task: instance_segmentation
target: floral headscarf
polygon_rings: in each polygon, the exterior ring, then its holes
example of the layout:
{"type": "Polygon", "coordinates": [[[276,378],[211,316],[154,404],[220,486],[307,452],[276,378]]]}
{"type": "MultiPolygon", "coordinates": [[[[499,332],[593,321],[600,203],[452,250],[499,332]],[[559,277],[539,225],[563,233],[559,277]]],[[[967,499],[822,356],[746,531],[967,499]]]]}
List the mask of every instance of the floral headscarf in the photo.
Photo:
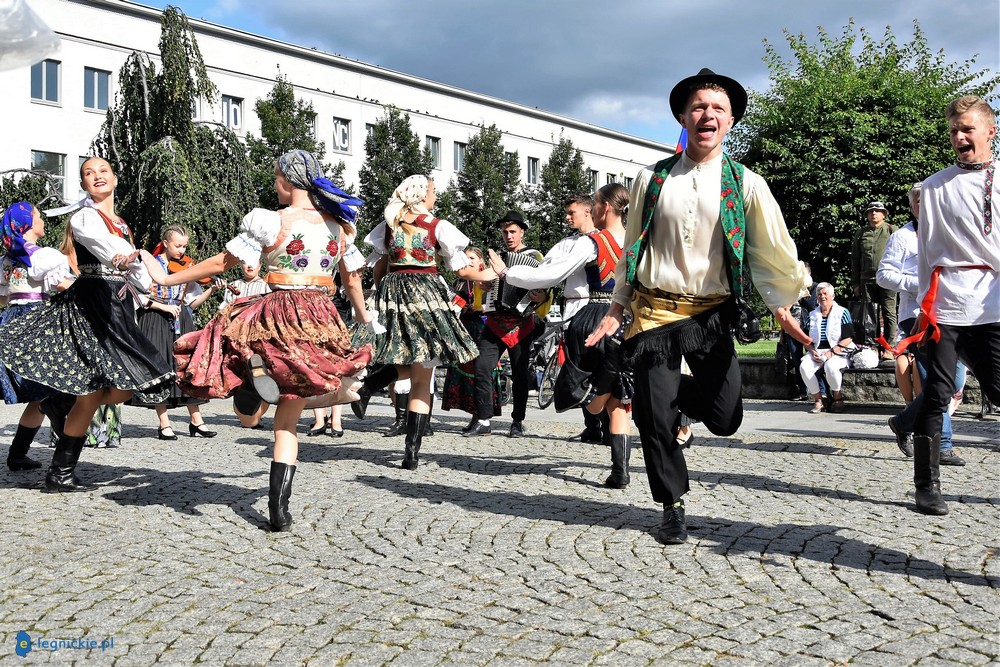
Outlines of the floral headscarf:
{"type": "Polygon", "coordinates": [[[33,207],[28,202],[16,202],[7,208],[3,215],[2,224],[2,237],[0,241],[7,257],[14,261],[30,267],[31,263],[30,256],[24,245],[23,233],[31,229],[33,222],[33,207]]]}
{"type": "Polygon", "coordinates": [[[396,189],[384,211],[384,217],[387,223],[393,226],[397,225],[406,213],[429,214],[429,212],[423,203],[427,196],[431,181],[424,175],[410,175],[396,189]]]}
{"type": "Polygon", "coordinates": [[[293,150],[282,155],[278,161],[278,168],[291,185],[299,189],[307,190],[315,201],[326,211],[351,226],[355,221],[358,207],[364,204],[363,200],[349,195],[323,176],[322,169],[317,159],[309,151],[293,150]]]}

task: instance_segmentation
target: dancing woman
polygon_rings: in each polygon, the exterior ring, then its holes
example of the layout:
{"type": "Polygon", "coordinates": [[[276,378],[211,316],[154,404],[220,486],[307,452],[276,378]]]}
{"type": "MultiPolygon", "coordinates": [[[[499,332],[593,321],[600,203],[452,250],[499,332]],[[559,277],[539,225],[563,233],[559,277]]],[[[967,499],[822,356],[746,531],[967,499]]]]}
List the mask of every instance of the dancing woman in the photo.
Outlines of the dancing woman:
{"type": "MultiPolygon", "coordinates": [[[[0,265],[0,304],[8,306],[0,315],[0,327],[33,310],[47,300],[52,292],[65,290],[72,284],[73,276],[66,256],[56,249],[39,247],[35,244],[45,235],[44,223],[38,210],[27,202],[18,202],[8,207],[3,216],[1,241],[5,254],[0,265]]],[[[0,364],[0,386],[5,403],[26,403],[8,452],[7,465],[12,472],[41,468],[41,464],[28,457],[28,450],[43,421],[39,405],[42,399],[52,394],[53,390],[45,386],[9,373],[0,364]]],[[[34,341],[24,340],[26,345],[34,341]]]]}
{"type": "Polygon", "coordinates": [[[142,256],[155,281],[164,286],[177,285],[224,272],[241,261],[251,266],[261,261],[267,266],[266,280],[273,291],[264,295],[238,298],[214,317],[204,329],[180,337],[175,345],[179,382],[185,393],[204,398],[234,397],[244,415],[255,412],[261,400],[277,405],[274,420],[274,457],[270,467],[269,524],[274,531],[289,531],[293,519],[287,508],[298,457],[297,423],[305,407],[323,407],[355,399],[353,378],[371,359],[370,345],[353,350],[349,333],[329,297],[338,267],[357,319],[372,326],[372,318],[366,310],[357,270],[364,262],[359,252],[352,267],[345,257],[345,236],[351,234],[359,200],[349,196],[324,177],[320,166],[313,154],[298,150],[283,154],[277,162],[274,186],[280,202],[288,207],[278,212],[256,208],[244,217],[239,235],[227,243],[224,251],[193,266],[168,276],[148,252],[142,256]]]}
{"type": "Polygon", "coordinates": [[[431,383],[434,367],[441,364],[459,365],[474,359],[477,354],[476,344],[452,308],[451,297],[437,270],[437,257],[442,257],[448,267],[460,277],[480,281],[497,278],[492,270],[473,267],[464,251],[470,240],[448,221],[435,218],[430,214],[436,200],[434,182],[423,175],[414,175],[405,179],[395,191],[384,211],[384,220],[364,240],[375,248],[367,262],[374,266],[378,283],[377,309],[384,315],[387,332],[378,339],[375,362],[394,366],[398,378],[409,378],[411,382],[406,418],[404,468],[411,470],[417,468],[419,451],[430,408],[431,383]]]}
{"type": "Polygon", "coordinates": [[[44,400],[40,406],[53,424],[59,438],[45,482],[47,492],[78,491],[90,488],[76,477],[75,472],[91,421],[99,405],[121,403],[134,395],[152,404],[165,400],[175,375],[168,364],[139,330],[135,320],[136,288],[145,289],[150,285],[149,276],[138,257],[128,225],[116,214],[114,196],[117,179],[108,161],[94,156],[81,165],[81,186],[89,195],[69,221],[66,233],[72,236],[80,276],[67,290],[53,297],[49,302],[0,328],[0,359],[12,371],[69,396],[73,406],[65,413],[70,401],[44,400]]]}

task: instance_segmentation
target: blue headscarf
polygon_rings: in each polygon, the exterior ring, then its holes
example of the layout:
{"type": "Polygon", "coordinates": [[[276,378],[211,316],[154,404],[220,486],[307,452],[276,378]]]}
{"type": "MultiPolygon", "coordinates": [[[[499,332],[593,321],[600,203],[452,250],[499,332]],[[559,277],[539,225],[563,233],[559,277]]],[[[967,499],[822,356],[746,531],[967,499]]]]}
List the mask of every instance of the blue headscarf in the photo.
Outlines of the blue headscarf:
{"type": "Polygon", "coordinates": [[[30,254],[24,246],[23,234],[33,226],[33,207],[28,202],[16,202],[8,207],[4,213],[2,221],[2,239],[0,239],[6,256],[13,261],[31,267],[30,254]]]}
{"type": "Polygon", "coordinates": [[[364,200],[349,195],[323,176],[321,167],[318,161],[311,153],[301,150],[293,150],[282,155],[278,161],[278,168],[290,184],[297,188],[309,191],[313,198],[324,210],[351,225],[355,222],[358,207],[364,204],[364,200]]]}

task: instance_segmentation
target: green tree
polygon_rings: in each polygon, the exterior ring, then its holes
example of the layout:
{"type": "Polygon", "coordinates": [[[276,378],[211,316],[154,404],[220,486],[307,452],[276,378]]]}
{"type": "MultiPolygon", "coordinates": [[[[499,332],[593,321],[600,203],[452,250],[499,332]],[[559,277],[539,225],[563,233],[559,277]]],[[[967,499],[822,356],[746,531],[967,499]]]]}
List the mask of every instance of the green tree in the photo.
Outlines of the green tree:
{"type": "Polygon", "coordinates": [[[346,164],[342,160],[332,170],[329,164],[325,164],[325,144],[314,137],[315,115],[312,103],[296,98],[294,88],[287,78],[279,74],[272,89],[266,98],[259,98],[253,107],[261,124],[261,134],[259,138],[251,134],[247,136],[248,155],[252,171],[253,186],[259,207],[275,210],[279,205],[273,186],[275,162],[281,155],[291,150],[300,149],[313,153],[322,166],[325,175],[340,187],[347,189],[342,177],[346,164]]]}
{"type": "Polygon", "coordinates": [[[801,258],[811,262],[813,277],[837,284],[839,293],[848,294],[850,279],[850,242],[853,234],[864,221],[863,212],[868,201],[883,200],[890,209],[889,223],[904,224],[908,217],[907,193],[913,182],[921,181],[953,161],[944,113],[947,102],[962,94],[990,95],[1000,81],[986,70],[974,71],[975,58],[957,64],[948,61],[942,51],[932,52],[916,20],[911,41],[900,46],[888,27],[880,41],[851,21],[838,39],[819,28],[818,44],[810,44],[803,35],[785,34],[793,56],[787,61],[771,43],[765,46],[772,87],[763,93],[752,93],[748,114],[731,132],[729,147],[736,157],[766,177],[786,219],[801,258]]]}
{"type": "Polygon", "coordinates": [[[405,178],[413,174],[429,175],[434,165],[429,149],[421,146],[420,138],[411,128],[409,115],[392,106],[387,106],[385,115],[375,121],[365,141],[366,159],[359,173],[359,197],[366,202],[359,212],[358,224],[359,240],[382,221],[382,213],[394,191],[405,178]]]}
{"type": "Polygon", "coordinates": [[[502,133],[495,125],[481,126],[479,132],[470,137],[466,146],[464,168],[458,173],[454,189],[455,218],[451,221],[468,236],[474,245],[483,249],[501,247],[500,238],[493,223],[511,209],[520,210],[518,187],[520,172],[517,153],[506,153],[502,143],[502,133]]]}
{"type": "Polygon", "coordinates": [[[151,247],[159,238],[163,227],[180,223],[191,231],[191,254],[199,258],[218,252],[235,233],[240,219],[255,203],[245,145],[231,130],[218,124],[194,122],[192,111],[200,99],[210,104],[216,99],[216,89],[209,79],[198,46],[184,13],[170,6],[163,13],[159,46],[162,66],[159,73],[149,56],[135,52],[128,57],[119,74],[119,91],[92,148],[95,154],[108,159],[119,178],[116,201],[120,214],[129,222],[138,246],[151,247]]]}
{"type": "Polygon", "coordinates": [[[568,137],[560,135],[559,140],[553,147],[548,160],[541,170],[539,185],[524,185],[524,197],[527,217],[532,222],[531,237],[538,249],[547,249],[566,236],[568,231],[564,223],[565,217],[564,203],[567,197],[576,194],[591,193],[591,184],[581,149],[575,147],[568,137]]]}

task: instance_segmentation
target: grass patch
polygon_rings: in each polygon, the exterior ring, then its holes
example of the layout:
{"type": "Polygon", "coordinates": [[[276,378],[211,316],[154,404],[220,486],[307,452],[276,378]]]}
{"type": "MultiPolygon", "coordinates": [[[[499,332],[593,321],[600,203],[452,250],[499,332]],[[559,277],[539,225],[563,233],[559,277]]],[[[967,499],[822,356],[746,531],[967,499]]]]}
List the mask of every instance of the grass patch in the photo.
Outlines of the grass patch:
{"type": "Polygon", "coordinates": [[[755,359],[768,358],[773,359],[775,354],[777,343],[777,337],[769,340],[763,339],[749,345],[735,344],[737,356],[742,359],[755,359]]]}

